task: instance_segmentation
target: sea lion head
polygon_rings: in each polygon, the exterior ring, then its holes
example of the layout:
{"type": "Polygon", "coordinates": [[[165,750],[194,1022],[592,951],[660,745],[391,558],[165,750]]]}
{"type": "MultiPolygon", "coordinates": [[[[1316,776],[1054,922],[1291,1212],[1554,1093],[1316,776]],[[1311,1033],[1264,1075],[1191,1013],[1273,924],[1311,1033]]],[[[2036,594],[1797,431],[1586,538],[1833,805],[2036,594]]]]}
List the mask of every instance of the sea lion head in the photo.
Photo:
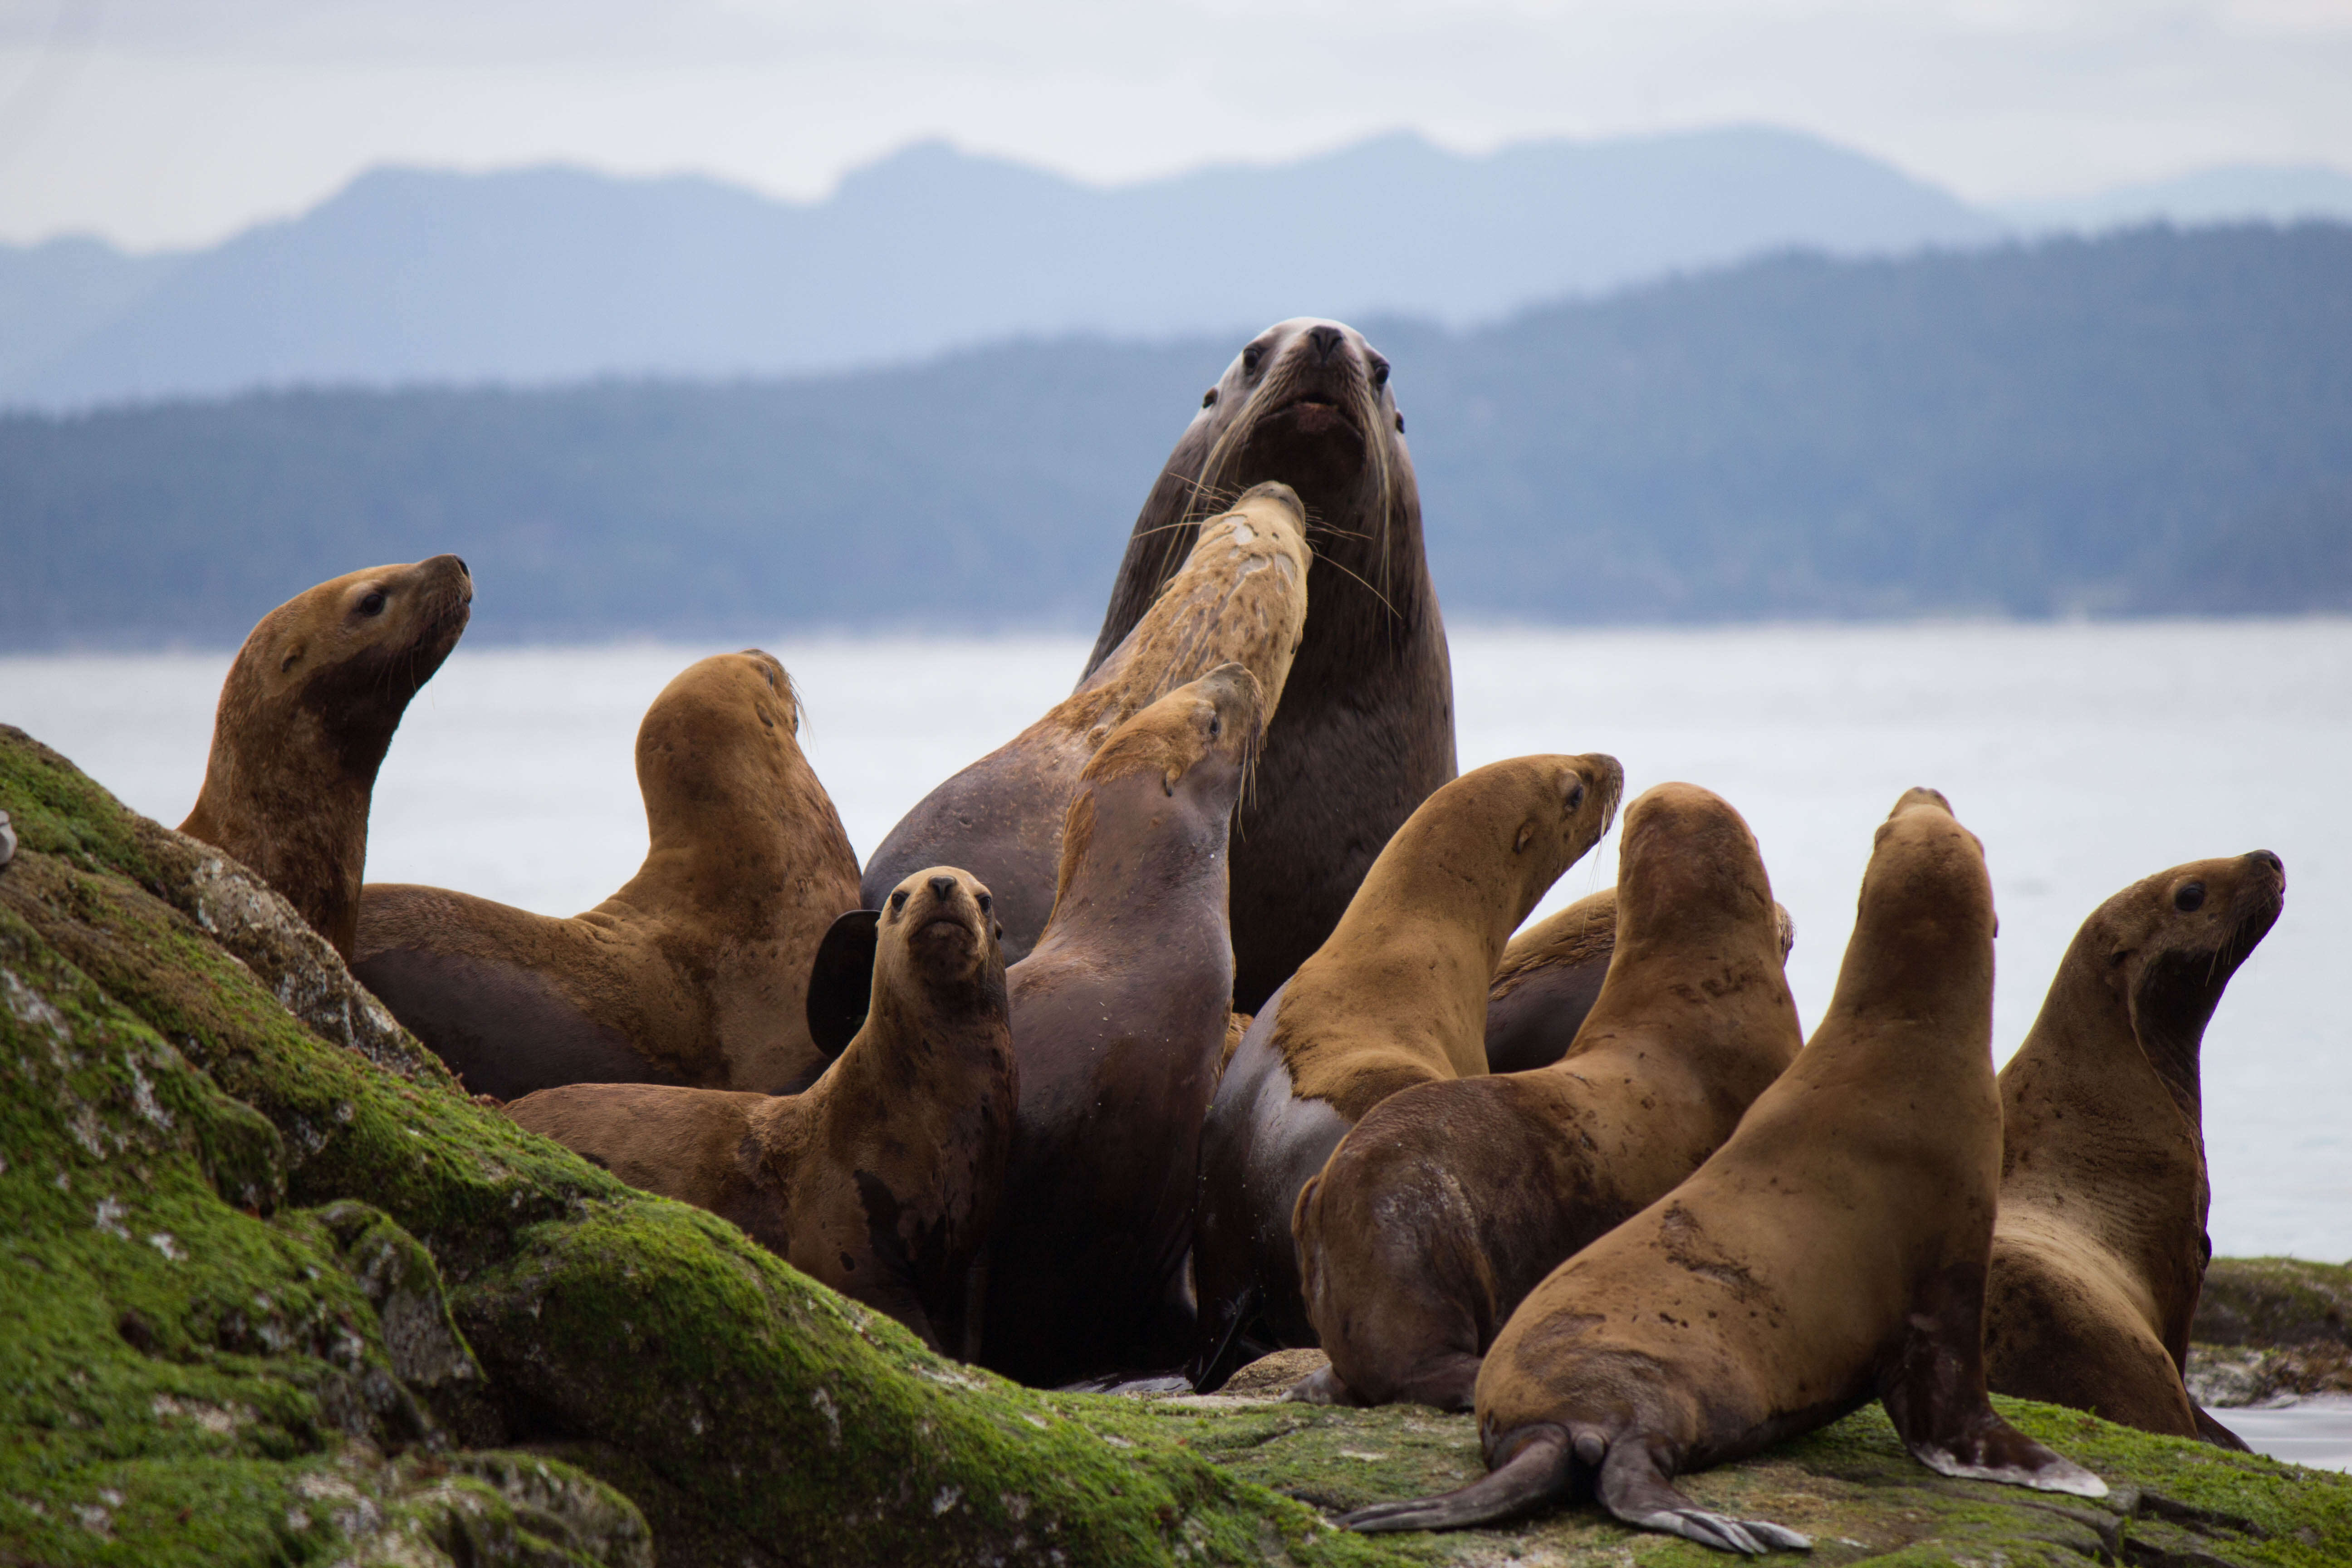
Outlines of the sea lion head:
{"type": "Polygon", "coordinates": [[[1854,924],[1832,1004],[1857,1011],[1877,1007],[1909,1017],[1941,996],[1974,1010],[1980,1001],[1989,1046],[1992,942],[1997,927],[1990,883],[1979,838],[1958,822],[1946,797],[1934,789],[1916,787],[1904,793],[1874,834],[1873,853],[1863,879],[1854,924]]]}
{"type": "Polygon", "coordinates": [[[1718,795],[1688,783],[1667,783],[1650,788],[1627,809],[1621,842],[1616,942],[1630,952],[1660,936],[1685,945],[1692,938],[1744,931],[1753,934],[1759,955],[1782,960],[1781,924],[1786,913],[1774,902],[1758,844],[1740,814],[1718,795]]]}
{"type": "Polygon", "coordinates": [[[1249,340],[1212,388],[1167,463],[1167,472],[1189,483],[1193,492],[1187,510],[1196,516],[1216,509],[1206,498],[1235,496],[1265,480],[1283,480],[1296,490],[1311,521],[1318,557],[1337,554],[1383,591],[1399,530],[1418,527],[1419,497],[1391,380],[1391,363],[1353,328],[1337,321],[1298,317],[1268,327],[1249,340]]]}
{"type": "Polygon", "coordinates": [[[704,817],[737,800],[770,800],[780,783],[801,773],[796,738],[802,712],[797,691],[779,660],[755,648],[703,658],[675,677],[650,705],[636,734],[635,758],[640,787],[656,840],[666,824],[682,816],[704,817]]]}
{"type": "Polygon", "coordinates": [[[1610,754],[1528,756],[1478,769],[1450,784],[1432,800],[1477,781],[1508,788],[1518,809],[1500,819],[1507,834],[1508,863],[1519,870],[1528,896],[1511,922],[1513,928],[1558,878],[1605,837],[1614,823],[1623,784],[1622,766],[1610,754]]]}
{"type": "Polygon", "coordinates": [[[876,994],[898,989],[884,981],[901,976],[918,982],[923,991],[936,994],[992,986],[1001,1000],[1003,985],[1000,935],[990,890],[969,873],[955,868],[935,866],[905,878],[886,899],[877,922],[876,994]]]}
{"type": "Polygon", "coordinates": [[[2160,872],[2123,889],[2095,910],[2077,937],[2076,952],[2103,970],[2106,984],[2129,1016],[2133,1030],[2162,1069],[2184,1049],[2192,1063],[2204,1029],[2234,973],[2267,934],[2283,911],[2285,874],[2281,858],[2266,849],[2239,856],[2192,862],[2160,872]]]}
{"type": "Polygon", "coordinates": [[[329,755],[344,773],[373,779],[406,706],[452,650],[468,623],[474,587],[465,562],[452,553],[405,565],[388,565],[353,573],[313,587],[274,609],[257,625],[236,657],[224,688],[213,755],[217,767],[224,736],[237,737],[250,762],[262,760],[256,747],[266,747],[276,763],[296,755],[329,755]]]}
{"type": "Polygon", "coordinates": [[[1244,665],[1227,662],[1162,697],[1114,731],[1082,771],[1083,785],[1147,771],[1160,774],[1164,795],[1173,797],[1182,786],[1223,800],[1226,811],[1237,801],[1244,780],[1263,745],[1267,707],[1262,684],[1244,665]]]}

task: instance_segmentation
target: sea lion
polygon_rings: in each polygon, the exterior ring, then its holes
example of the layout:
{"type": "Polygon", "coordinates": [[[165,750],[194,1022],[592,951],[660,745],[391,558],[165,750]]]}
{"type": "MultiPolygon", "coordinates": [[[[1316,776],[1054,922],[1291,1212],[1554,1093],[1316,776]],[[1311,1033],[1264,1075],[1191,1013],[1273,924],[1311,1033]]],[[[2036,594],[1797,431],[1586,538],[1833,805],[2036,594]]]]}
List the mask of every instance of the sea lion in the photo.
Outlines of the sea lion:
{"type": "Polygon", "coordinates": [[[469,619],[473,584],[464,561],[445,553],[411,564],[377,567],[332,579],[289,600],[260,619],[233,661],[219,699],[206,773],[197,800],[179,830],[245,862],[280,895],[348,962],[354,950],[373,782],[406,706],[455,647],[469,619]]]}
{"type": "Polygon", "coordinates": [[[803,1002],[813,955],[830,921],[858,900],[856,857],[833,805],[796,743],[801,704],[787,674],[774,658],[756,649],[704,658],[676,677],[649,707],[635,739],[635,763],[648,822],[649,851],[636,876],[600,906],[573,918],[550,917],[435,887],[373,883],[362,894],[354,973],[474,1090],[509,1100],[568,1082],[652,1082],[771,1092],[803,1088],[830,1058],[811,1041],[803,1002]]]}
{"type": "Polygon", "coordinates": [[[1420,1083],[1386,1099],[1351,1130],[1300,1194],[1293,1218],[1307,1310],[1330,1363],[1291,1394],[1307,1402],[1370,1405],[1406,1401],[1468,1410],[1481,1358],[1516,1307],[1559,1263],[1675,1188],[1725,1142],[1752,1100],[1793,1060],[1804,1040],[1785,977],[1777,909],[1755,837],[1727,801],[1692,784],[1669,783],[1649,790],[1626,811],[1612,919],[1616,940],[1605,983],[1566,1058],[1546,1069],[1420,1083]]]}
{"type": "Polygon", "coordinates": [[[1191,1243],[1199,1138],[1227,1034],[1234,958],[1226,921],[1228,842],[1235,805],[1265,731],[1265,702],[1247,668],[1232,663],[1170,693],[1118,729],[1087,764],[1068,811],[1054,910],[1031,955],[1007,972],[1021,1091],[1019,1119],[992,1257],[982,1363],[1022,1382],[1052,1386],[1101,1374],[1177,1364],[1188,1351],[1194,1313],[1183,1268],[1191,1243]]]}
{"type": "Polygon", "coordinates": [[[1306,618],[1311,557],[1300,500],[1287,485],[1255,485],[1223,512],[1187,534],[1173,577],[1154,584],[1145,606],[1108,652],[1098,652],[1074,692],[1014,739],[941,784],[894,826],[867,864],[862,885],[868,909],[912,868],[938,862],[968,866],[995,890],[1008,963],[1019,963],[1033,948],[1054,904],[1065,816],[1085,764],[1113,731],[1168,693],[1224,663],[1240,663],[1259,681],[1269,712],[1279,703],[1306,618]]]}
{"type": "Polygon", "coordinates": [[[2000,1214],[1993,1246],[1986,1332],[1988,1381],[1997,1392],[2082,1408],[2128,1426],[2242,1448],[2244,1445],[2190,1400],[2180,1375],[2210,1247],[2205,1232],[2209,1191],[2201,1133],[2201,1035],[2231,977],[2283,911],[2284,870],[2277,855],[2261,851],[2179,866],[2125,888],[2091,915],[2073,941],[2032,1031],[2000,1077],[2005,1135],[2000,1214]]]}
{"type": "Polygon", "coordinates": [[[1731,1138],[1683,1184],[1555,1269],[1510,1317],[1476,1380],[1476,1407],[1488,1476],[1446,1496],[1359,1510],[1339,1521],[1356,1530],[1449,1529],[1504,1518],[1572,1491],[1591,1491],[1621,1521],[1739,1552],[1809,1546],[1807,1538],[1768,1521],[1735,1521],[1697,1508],[1671,1484],[1674,1475],[1727,1461],[1837,1419],[1876,1394],[1912,1455],[1942,1474],[2101,1497],[2104,1482],[2011,1428],[1990,1409],[1981,1372],[1982,1310],[2000,1159],[2000,1109],[1990,1057],[1995,912],[1980,846],[1935,791],[1912,789],[1879,828],[1829,1013],[1793,1064],[1754,1103],[1731,1138]]]}
{"type": "Polygon", "coordinates": [[[1333,934],[1256,1014],[1222,1077],[1202,1131],[1194,1265],[1201,1324],[1190,1369],[1197,1387],[1212,1390],[1235,1366],[1254,1331],[1284,1346],[1312,1345],[1314,1333],[1300,1298],[1290,1217],[1297,1193],[1350,1127],[1388,1095],[1416,1082],[1485,1073],[1484,1018],[1488,985],[1507,937],[1550,885],[1610,829],[1622,786],[1622,770],[1612,756],[1533,755],[1486,765],[1442,786],[1412,814],[1379,855],[1333,934]]]}
{"type": "Polygon", "coordinates": [[[516,1122],[561,1142],[635,1186],[701,1206],[730,1221],[806,1274],[900,1321],[935,1349],[969,1360],[976,1352],[986,1279],[985,1251],[999,1204],[1019,1090],[1007,1014],[1004,972],[986,888],[960,869],[935,867],[911,876],[888,896],[881,911],[871,1008],[856,1037],[808,1090],[788,1096],[638,1084],[581,1084],[537,1092],[506,1108],[516,1122]]]}
{"type": "Polygon", "coordinates": [[[1234,837],[1232,910],[1238,1011],[1252,1012],[1330,935],[1374,858],[1414,808],[1456,773],[1450,664],[1442,617],[1425,560],[1417,485],[1385,357],[1343,323],[1298,318],[1276,324],[1254,337],[1222,375],[1169,457],[1135,523],[1089,666],[1106,663],[1183,558],[1211,500],[1269,479],[1286,481],[1303,500],[1316,550],[1306,634],[1234,837]]]}
{"type": "MultiPolygon", "coordinates": [[[[1489,1073],[1518,1072],[1551,1066],[1567,1052],[1600,993],[1615,947],[1617,889],[1605,888],[1520,931],[1507,946],[1489,993],[1486,1042],[1489,1073]]],[[[1796,928],[1787,909],[1773,904],[1783,965],[1793,946],[1796,928]]]]}

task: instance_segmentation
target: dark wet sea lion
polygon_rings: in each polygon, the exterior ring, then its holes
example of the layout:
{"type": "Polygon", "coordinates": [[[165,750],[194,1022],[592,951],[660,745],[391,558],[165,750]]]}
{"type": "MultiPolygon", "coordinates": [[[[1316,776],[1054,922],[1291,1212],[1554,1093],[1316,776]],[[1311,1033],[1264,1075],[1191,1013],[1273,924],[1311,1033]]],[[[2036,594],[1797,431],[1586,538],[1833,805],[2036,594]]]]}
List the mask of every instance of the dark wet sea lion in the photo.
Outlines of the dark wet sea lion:
{"type": "Polygon", "coordinates": [[[473,585],[464,561],[445,553],[413,564],[376,567],[324,583],[275,608],[256,626],[233,662],[220,696],[207,770],[197,801],[180,831],[226,851],[257,873],[348,961],[353,953],[373,782],[405,707],[457,644],[469,619],[473,585]]]}
{"type": "Polygon", "coordinates": [[[1564,1060],[1534,1071],[1419,1083],[1381,1102],[1349,1132],[1301,1194],[1293,1217],[1307,1311],[1331,1363],[1291,1394],[1313,1403],[1375,1404],[1406,1401],[1468,1410],[1481,1359],[1515,1308],[1559,1263],[1675,1188],[1725,1142],[1748,1106],[1793,1059],[1804,1041],[1784,974],[1780,923],[1759,847],[1740,816],[1717,795],[1686,784],[1650,789],[1626,810],[1614,907],[1600,910],[1617,933],[1605,983],[1564,1060]]]}
{"type": "Polygon", "coordinates": [[[1285,1346],[1314,1342],[1299,1294],[1291,1219],[1296,1195],[1350,1126],[1388,1096],[1415,1082],[1485,1073],[1484,1025],[1488,984],[1509,934],[1554,881],[1609,831],[1623,781],[1616,759],[1597,753],[1522,757],[1480,768],[1438,789],[1404,824],[1380,855],[1330,938],[1255,1016],[1222,1076],[1203,1130],[1194,1259],[1201,1326],[1190,1371],[1199,1387],[1214,1388],[1256,1335],[1285,1346]]]}
{"type": "Polygon", "coordinates": [[[1265,708],[1256,679],[1241,665],[1225,665],[1161,699],[1118,728],[1087,763],[1069,808],[1055,910],[1031,955],[1007,973],[1021,1089],[1020,1115],[993,1251],[982,1362],[1031,1384],[1060,1385],[1103,1373],[1177,1365],[1189,1350],[1193,1311],[1184,1266],[1191,1241],[1200,1131],[1228,1032],[1233,956],[1226,920],[1228,844],[1234,807],[1265,730],[1265,708]]]}
{"type": "MultiPolygon", "coordinates": [[[[1617,891],[1612,888],[1597,891],[1517,933],[1507,947],[1489,994],[1486,1043],[1490,1073],[1526,1071],[1552,1065],[1567,1052],[1599,994],[1614,950],[1617,891]]],[[[1782,963],[1793,947],[1794,921],[1784,907],[1774,904],[1782,963]]]]}
{"type": "Polygon", "coordinates": [[[1019,1090],[1007,1014],[1003,968],[986,889],[962,871],[939,867],[916,873],[887,897],[880,919],[871,1010],[856,1037],[807,1091],[785,1096],[636,1084],[582,1084],[534,1093],[506,1109],[520,1124],[562,1142],[637,1187],[695,1204],[730,1220],[806,1274],[904,1322],[932,1347],[969,1360],[977,1351],[989,1234],[997,1215],[1019,1090]]]}
{"type": "Polygon", "coordinates": [[[1237,1010],[1253,1013],[1330,934],[1376,856],[1419,804],[1456,773],[1451,676],[1444,626],[1425,562],[1418,491],[1386,361],[1351,327],[1301,318],[1265,329],[1228,366],[1168,458],[1135,524],[1090,664],[1108,660],[1186,554],[1200,518],[1217,510],[1214,500],[1265,480],[1286,481],[1304,501],[1316,553],[1307,627],[1235,837],[1233,898],[1237,1010]]]}
{"type": "Polygon", "coordinates": [[[2000,1210],[1993,1247],[1986,1334],[1988,1380],[1994,1391],[2079,1408],[2150,1431],[2245,1446],[2189,1398],[2180,1375],[2210,1247],[2205,1231],[2209,1190],[2201,1132],[2200,1047],[2203,1031],[2232,976],[2282,912],[2285,873],[2275,854],[2258,852],[2179,866],[2126,888],[2095,910],[2073,941],[2032,1030],[2000,1075],[2005,1135],[2000,1210]]]}
{"type": "Polygon", "coordinates": [[[799,700],[782,666],[766,652],[751,650],[704,658],[674,679],[649,708],[635,739],[636,767],[648,821],[649,852],[635,877],[602,904],[574,918],[549,917],[440,888],[373,883],[363,892],[354,973],[475,1090],[508,1100],[569,1082],[653,1082],[778,1093],[807,1085],[829,1058],[811,1040],[803,999],[814,952],[832,921],[858,900],[856,860],[833,805],[798,747],[799,700]]]}
{"type": "Polygon", "coordinates": [[[1734,1552],[1810,1545],[1804,1537],[1768,1521],[1737,1521],[1699,1509],[1672,1485],[1674,1476],[1724,1462],[1834,1420],[1877,1395],[1913,1456],[1942,1474],[2101,1497],[2104,1482],[2010,1427],[1990,1406],[1981,1370],[1982,1319],[2000,1159],[2000,1110],[1990,1062],[1994,911],[1981,847],[1934,791],[1909,791],[1879,830],[1829,1014],[1793,1065],[1758,1099],[1726,1145],[1675,1191],[1560,1266],[1519,1306],[1491,1349],[1477,1381],[1476,1406],[1489,1476],[1447,1496],[1361,1510],[1340,1521],[1358,1530],[1452,1528],[1508,1517],[1569,1494],[1593,1494],[1617,1520],[1734,1552]]]}
{"type": "Polygon", "coordinates": [[[1168,693],[1227,662],[1243,664],[1261,684],[1270,710],[1280,700],[1306,617],[1310,559],[1298,498],[1285,485],[1254,487],[1220,515],[1188,533],[1171,561],[1172,575],[1159,579],[1111,647],[1098,651],[1075,692],[1014,739],[939,785],[893,828],[869,861],[862,884],[868,909],[913,868],[939,862],[966,866],[995,889],[1008,962],[1018,963],[1034,945],[1054,904],[1064,817],[1086,763],[1114,730],[1168,693]]]}

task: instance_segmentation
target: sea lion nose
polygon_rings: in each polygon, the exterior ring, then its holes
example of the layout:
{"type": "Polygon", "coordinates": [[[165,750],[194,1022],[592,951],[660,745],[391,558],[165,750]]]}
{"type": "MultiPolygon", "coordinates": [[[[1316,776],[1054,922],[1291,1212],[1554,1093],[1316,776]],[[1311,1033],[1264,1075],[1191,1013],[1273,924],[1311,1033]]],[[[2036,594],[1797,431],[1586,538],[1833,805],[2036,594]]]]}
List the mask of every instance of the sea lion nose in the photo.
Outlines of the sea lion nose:
{"type": "Polygon", "coordinates": [[[2274,874],[2284,877],[2284,866],[2282,858],[2273,852],[2264,849],[2249,852],[2245,858],[2266,867],[2274,874]]]}
{"type": "Polygon", "coordinates": [[[462,557],[453,556],[460,572],[470,577],[470,568],[462,557]]]}
{"type": "Polygon", "coordinates": [[[954,878],[945,875],[936,875],[928,879],[928,884],[936,899],[944,901],[951,898],[956,885],[954,878]]]}
{"type": "Polygon", "coordinates": [[[1327,362],[1335,357],[1344,342],[1344,334],[1339,327],[1325,324],[1311,328],[1306,335],[1318,360],[1327,362]]]}

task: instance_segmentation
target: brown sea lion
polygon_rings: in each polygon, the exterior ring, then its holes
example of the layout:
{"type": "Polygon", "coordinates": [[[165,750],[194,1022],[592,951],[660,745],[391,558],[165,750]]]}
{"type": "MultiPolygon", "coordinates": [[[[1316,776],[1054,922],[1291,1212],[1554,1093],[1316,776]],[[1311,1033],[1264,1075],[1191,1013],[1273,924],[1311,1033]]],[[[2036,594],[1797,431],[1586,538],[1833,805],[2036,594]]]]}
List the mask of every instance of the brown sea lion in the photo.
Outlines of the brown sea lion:
{"type": "Polygon", "coordinates": [[[257,625],[233,662],[219,700],[207,769],[198,798],[180,831],[227,852],[260,876],[348,961],[353,953],[373,781],[406,706],[456,646],[469,619],[473,584],[464,561],[446,553],[411,564],[372,568],[320,584],[274,609],[257,625]]]}
{"type": "Polygon", "coordinates": [[[2190,1400],[2180,1375],[2210,1247],[2205,1232],[2209,1191],[2201,1133],[2201,1035],[2231,977],[2283,911],[2284,871],[2277,855],[2262,851],[2176,867],[2126,888],[2094,911],[2073,941],[2032,1032],[2000,1076],[2005,1137],[2000,1215],[1993,1246],[1986,1332],[1988,1383],[1998,1392],[2081,1408],[2145,1430],[2245,1446],[2190,1400]]]}
{"type": "Polygon", "coordinates": [[[1203,1128],[1194,1258],[1200,1330],[1190,1371],[1198,1387],[1211,1390],[1236,1365],[1254,1335],[1292,1346],[1314,1343],[1299,1290],[1290,1217],[1297,1194],[1351,1125],[1388,1096],[1415,1082],[1485,1073],[1484,1023],[1488,984],[1509,934],[1559,876],[1609,831],[1622,785],[1622,769],[1612,756],[1528,756],[1481,767],[1439,789],[1413,813],[1380,855],[1332,935],[1257,1013],[1223,1075],[1203,1128]]]}
{"type": "Polygon", "coordinates": [[[1253,1013],[1331,933],[1376,856],[1419,804],[1456,773],[1451,678],[1444,628],[1425,562],[1418,491],[1385,357],[1343,323],[1301,319],[1280,322],[1254,337],[1223,374],[1167,459],[1131,532],[1090,665],[1108,661],[1182,560],[1211,500],[1269,479],[1286,482],[1304,502],[1316,551],[1306,632],[1235,836],[1232,914],[1237,961],[1236,1009],[1253,1013]]]}
{"type": "Polygon", "coordinates": [[[2000,1157],[2000,1108],[1990,1056],[1995,912],[1980,846],[1935,791],[1913,789],[1877,832],[1852,936],[1827,1016],[1793,1064],[1755,1102],[1727,1143],[1678,1188],[1561,1265],[1517,1309],[1490,1351],[1476,1383],[1476,1405],[1488,1476],[1449,1495],[1360,1510],[1339,1521],[1355,1530],[1446,1529],[1503,1518],[1573,1492],[1591,1492],[1617,1520],[1734,1552],[1806,1547],[1807,1538],[1768,1521],[1736,1521],[1699,1509],[1671,1484],[1675,1475],[1727,1461],[1826,1424],[1877,1395],[1912,1455],[1942,1474],[2101,1497],[2100,1479],[2012,1429],[1990,1409],[1981,1370],[1982,1317],[2000,1157]]]}
{"type": "Polygon", "coordinates": [[[1265,731],[1265,707],[1255,678],[1234,663],[1176,689],[1118,728],[1087,764],[1068,812],[1054,911],[1031,954],[1006,976],[1021,1087],[1018,1129],[997,1228],[981,1361],[1030,1384],[1058,1385],[1106,1373],[1176,1365],[1189,1350],[1193,1311],[1183,1267],[1191,1243],[1200,1131],[1228,1032],[1233,956],[1226,920],[1228,844],[1234,807],[1265,731]]]}
{"type": "Polygon", "coordinates": [[[1481,1358],[1517,1305],[1560,1262],[1673,1189],[1723,1143],[1754,1099],[1793,1060],[1804,1040],[1785,978],[1777,910],[1757,843],[1739,815],[1717,795],[1685,783],[1650,789],[1626,811],[1612,921],[1617,935],[1604,985],[1565,1058],[1546,1069],[1420,1083],[1386,1099],[1351,1130],[1300,1195],[1293,1219],[1307,1312],[1331,1363],[1292,1394],[1307,1402],[1370,1405],[1408,1401],[1468,1410],[1481,1358]]]}
{"type": "Polygon", "coordinates": [[[573,918],[549,917],[440,888],[374,883],[363,891],[354,973],[477,1091],[509,1100],[568,1082],[655,1082],[777,1093],[806,1085],[829,1059],[810,1039],[803,1000],[813,955],[830,921],[858,900],[856,861],[835,810],[798,746],[799,700],[782,665],[761,650],[706,658],[675,678],[646,711],[635,748],[651,844],[639,872],[602,905],[573,918]]]}
{"type": "Polygon", "coordinates": [[[1241,495],[1231,509],[1187,533],[1173,576],[1160,582],[1108,651],[1098,653],[1075,691],[1014,739],[941,784],[896,825],[868,862],[862,885],[869,909],[911,868],[937,862],[968,866],[995,890],[1009,963],[1028,954],[1053,908],[1065,816],[1087,762],[1114,730],[1170,692],[1224,663],[1240,663],[1260,682],[1270,712],[1280,700],[1306,618],[1311,556],[1299,498],[1283,484],[1262,484],[1241,495]]]}
{"type": "MultiPolygon", "coordinates": [[[[1600,993],[1615,947],[1617,889],[1606,888],[1516,933],[1507,947],[1489,994],[1486,1043],[1490,1073],[1527,1071],[1552,1065],[1566,1054],[1600,993]]],[[[1796,939],[1793,920],[1783,905],[1773,904],[1783,964],[1796,939]]]]}
{"type": "Polygon", "coordinates": [[[987,889],[963,871],[936,867],[912,875],[887,898],[880,918],[871,1008],[856,1037],[807,1091],[785,1096],[638,1084],[582,1084],[538,1092],[507,1108],[516,1121],[571,1147],[635,1186],[697,1205],[726,1218],[808,1275],[902,1321],[933,1348],[970,1360],[976,1352],[986,1282],[985,1252],[999,1205],[1019,1090],[1007,1014],[1004,973],[987,889]]]}

